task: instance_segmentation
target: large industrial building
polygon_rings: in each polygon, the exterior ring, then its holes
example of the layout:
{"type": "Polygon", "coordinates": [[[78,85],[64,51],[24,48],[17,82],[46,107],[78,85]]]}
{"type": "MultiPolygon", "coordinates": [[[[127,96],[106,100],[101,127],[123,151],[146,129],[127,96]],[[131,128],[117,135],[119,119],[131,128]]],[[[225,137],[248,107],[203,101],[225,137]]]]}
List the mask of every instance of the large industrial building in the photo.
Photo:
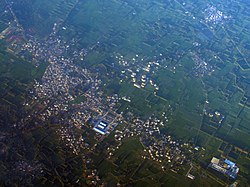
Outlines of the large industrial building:
{"type": "Polygon", "coordinates": [[[210,164],[209,163],[209,167],[210,167],[215,170],[223,174],[225,174],[229,176],[234,179],[236,178],[239,171],[239,169],[234,162],[231,161],[227,159],[222,159],[224,158],[219,159],[215,157],[213,157],[210,164]]]}
{"type": "Polygon", "coordinates": [[[104,121],[101,121],[97,122],[93,129],[97,132],[103,135],[107,133],[108,125],[110,125],[106,122],[104,121]]]}

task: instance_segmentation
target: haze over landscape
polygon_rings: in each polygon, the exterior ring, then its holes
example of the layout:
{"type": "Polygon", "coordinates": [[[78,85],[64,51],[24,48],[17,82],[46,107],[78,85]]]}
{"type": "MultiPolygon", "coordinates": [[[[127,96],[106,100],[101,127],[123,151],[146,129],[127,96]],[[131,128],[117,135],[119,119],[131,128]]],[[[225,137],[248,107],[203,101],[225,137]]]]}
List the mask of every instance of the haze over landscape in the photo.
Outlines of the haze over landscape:
{"type": "Polygon", "coordinates": [[[250,1],[242,0],[146,0],[0,0],[0,182],[0,186],[178,186],[250,186],[250,20],[250,1]]]}

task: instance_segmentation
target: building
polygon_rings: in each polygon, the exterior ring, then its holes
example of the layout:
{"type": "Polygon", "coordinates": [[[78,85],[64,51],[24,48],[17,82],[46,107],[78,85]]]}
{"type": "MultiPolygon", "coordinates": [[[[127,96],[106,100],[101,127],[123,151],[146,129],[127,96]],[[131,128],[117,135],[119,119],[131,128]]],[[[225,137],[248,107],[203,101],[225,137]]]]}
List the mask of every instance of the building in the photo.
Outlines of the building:
{"type": "Polygon", "coordinates": [[[239,171],[239,169],[235,163],[227,159],[222,159],[224,158],[219,159],[215,157],[213,157],[209,165],[209,167],[210,167],[215,170],[221,173],[229,176],[234,179],[236,178],[239,171]]]}
{"type": "Polygon", "coordinates": [[[107,131],[109,124],[107,122],[103,121],[98,121],[100,122],[97,122],[93,129],[97,132],[103,135],[107,133],[107,131]]]}

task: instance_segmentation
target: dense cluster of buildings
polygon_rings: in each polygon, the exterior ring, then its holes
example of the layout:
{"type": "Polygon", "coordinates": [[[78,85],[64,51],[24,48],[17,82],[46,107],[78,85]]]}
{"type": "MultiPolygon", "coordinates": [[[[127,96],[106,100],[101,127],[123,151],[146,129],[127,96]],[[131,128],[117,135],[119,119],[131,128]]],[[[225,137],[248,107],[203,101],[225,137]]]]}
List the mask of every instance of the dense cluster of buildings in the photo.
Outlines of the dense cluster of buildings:
{"type": "Polygon", "coordinates": [[[224,21],[231,18],[231,16],[226,15],[221,11],[217,9],[218,8],[212,5],[208,5],[208,7],[204,10],[205,18],[205,22],[207,23],[211,23],[215,25],[216,24],[223,24],[224,21]]]}
{"type": "Polygon", "coordinates": [[[159,87],[151,78],[152,75],[161,67],[160,62],[164,59],[161,54],[153,59],[145,59],[141,57],[137,54],[132,58],[126,58],[122,55],[116,53],[115,60],[116,61],[118,65],[119,64],[121,68],[125,68],[121,71],[121,74],[124,78],[124,76],[130,80],[134,87],[139,88],[143,88],[147,86],[147,85],[151,85],[153,87],[158,91],[159,87]]]}
{"type": "Polygon", "coordinates": [[[239,167],[233,162],[227,159],[221,158],[219,159],[215,157],[213,157],[209,165],[209,167],[210,167],[215,170],[221,173],[229,176],[233,179],[235,179],[236,178],[238,173],[239,173],[239,167]]]}

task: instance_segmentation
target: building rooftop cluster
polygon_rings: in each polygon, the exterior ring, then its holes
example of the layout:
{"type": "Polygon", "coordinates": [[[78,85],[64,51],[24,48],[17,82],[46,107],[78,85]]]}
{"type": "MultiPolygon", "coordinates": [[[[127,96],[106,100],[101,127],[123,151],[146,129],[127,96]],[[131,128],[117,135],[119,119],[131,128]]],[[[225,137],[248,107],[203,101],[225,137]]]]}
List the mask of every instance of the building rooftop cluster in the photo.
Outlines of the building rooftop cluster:
{"type": "Polygon", "coordinates": [[[209,75],[213,72],[215,71],[213,67],[214,66],[212,66],[207,62],[206,62],[197,55],[198,54],[193,53],[193,54],[192,58],[195,64],[193,68],[193,75],[197,77],[203,77],[205,75],[209,75]]]}
{"type": "Polygon", "coordinates": [[[69,148],[71,149],[74,154],[78,155],[85,146],[84,138],[81,136],[79,136],[77,137],[74,132],[74,128],[73,127],[69,125],[69,126],[60,127],[57,131],[57,133],[62,141],[66,143],[64,144],[69,148]]]}
{"type": "Polygon", "coordinates": [[[17,161],[14,163],[14,167],[16,167],[16,171],[24,177],[25,176],[29,175],[33,177],[35,176],[42,175],[43,171],[42,166],[41,164],[35,161],[17,161]]]}
{"type": "Polygon", "coordinates": [[[114,136],[117,143],[112,149],[112,147],[108,147],[109,157],[112,157],[113,153],[121,146],[123,140],[127,138],[135,136],[135,137],[139,137],[140,141],[144,147],[144,154],[142,154],[142,158],[147,159],[145,158],[151,159],[161,164],[162,164],[163,168],[175,168],[175,166],[179,166],[185,163],[190,161],[190,156],[195,152],[194,148],[191,144],[187,143],[180,142],[176,140],[170,135],[166,135],[165,133],[161,133],[161,128],[165,126],[163,121],[155,117],[151,117],[147,120],[144,120],[137,118],[133,120],[129,127],[127,127],[122,130],[115,130],[115,134],[114,136]]]}
{"type": "MultiPolygon", "coordinates": [[[[125,79],[128,79],[135,87],[139,88],[143,88],[149,84],[154,87],[157,91],[159,88],[155,82],[151,79],[152,75],[154,75],[161,66],[162,54],[160,54],[158,58],[156,56],[154,60],[149,60],[145,58],[141,57],[137,54],[136,53],[135,57],[130,58],[126,58],[122,55],[116,53],[115,58],[115,59],[122,69],[125,67],[127,69],[122,70],[121,73],[125,79]]],[[[123,79],[120,80],[123,81],[123,79]]]]}
{"type": "Polygon", "coordinates": [[[213,157],[210,162],[209,167],[210,167],[215,170],[223,174],[225,174],[229,176],[234,179],[236,179],[237,175],[239,172],[239,167],[236,165],[237,164],[227,159],[221,158],[219,159],[215,157],[213,157]]]}
{"type": "Polygon", "coordinates": [[[222,25],[224,21],[232,17],[230,16],[225,15],[222,11],[218,10],[217,7],[216,7],[212,5],[208,5],[208,6],[204,11],[205,18],[205,22],[209,23],[216,24],[222,23],[222,25]]]}
{"type": "MultiPolygon", "coordinates": [[[[110,114],[105,116],[105,119],[110,116],[112,122],[109,129],[112,130],[120,118],[116,113],[114,108],[118,99],[118,95],[104,96],[103,92],[99,90],[102,81],[98,77],[98,73],[92,73],[88,70],[82,67],[77,66],[75,62],[81,60],[87,54],[87,50],[83,49],[80,50],[74,49],[76,43],[74,39],[68,42],[63,41],[62,37],[52,34],[43,41],[37,41],[31,35],[29,41],[21,46],[20,55],[25,55],[25,59],[30,57],[24,54],[28,53],[32,55],[32,60],[35,64],[37,66],[47,61],[49,63],[40,81],[35,81],[34,88],[30,92],[31,99],[23,104],[27,107],[29,107],[38,105],[37,111],[32,112],[33,118],[36,118],[45,121],[49,119],[61,124],[57,131],[62,140],[65,141],[66,146],[70,148],[75,154],[79,153],[81,148],[85,147],[82,137],[77,137],[74,131],[75,128],[82,128],[85,123],[93,117],[103,116],[109,110],[110,114]],[[74,104],[74,100],[81,95],[83,95],[86,99],[80,103],[74,104]],[[59,117],[63,115],[63,118],[59,117]]],[[[27,116],[27,120],[31,118],[31,115],[27,116]]]]}
{"type": "Polygon", "coordinates": [[[218,111],[214,111],[210,109],[207,109],[205,112],[205,116],[206,114],[209,119],[209,121],[211,124],[220,125],[221,125],[223,121],[225,118],[225,117],[222,113],[218,111]]]}
{"type": "Polygon", "coordinates": [[[41,97],[50,98],[54,96],[59,95],[69,97],[66,99],[72,99],[71,92],[74,91],[77,86],[90,82],[92,80],[89,75],[88,71],[75,65],[75,61],[79,60],[82,56],[87,54],[87,50],[83,49],[79,52],[72,49],[75,45],[74,39],[69,44],[65,42],[58,36],[51,35],[49,38],[42,42],[36,40],[31,37],[28,42],[22,45],[22,49],[20,55],[24,53],[29,52],[32,56],[32,60],[34,64],[38,66],[46,61],[50,63],[45,72],[43,76],[41,81],[36,81],[36,84],[34,85],[36,93],[36,96],[41,97]],[[67,57],[63,56],[67,54],[67,57]]]}

